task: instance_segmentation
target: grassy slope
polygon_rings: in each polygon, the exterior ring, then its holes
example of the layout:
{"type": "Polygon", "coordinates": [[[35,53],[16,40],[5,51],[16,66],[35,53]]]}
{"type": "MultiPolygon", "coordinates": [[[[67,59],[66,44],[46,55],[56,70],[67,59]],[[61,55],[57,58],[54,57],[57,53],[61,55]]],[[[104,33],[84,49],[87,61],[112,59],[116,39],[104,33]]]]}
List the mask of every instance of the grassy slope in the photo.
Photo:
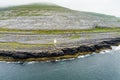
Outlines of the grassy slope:
{"type": "Polygon", "coordinates": [[[39,9],[44,10],[52,10],[63,9],[63,7],[57,5],[53,5],[43,4],[30,4],[28,5],[24,5],[20,6],[22,5],[16,6],[14,6],[2,8],[0,9],[1,11],[14,10],[28,10],[26,9],[31,10],[37,9],[41,10],[39,9]]]}
{"type": "MultiPolygon", "coordinates": [[[[39,16],[44,15],[44,12],[39,14],[38,14],[35,12],[31,14],[28,13],[31,11],[35,11],[33,10],[38,11],[43,10],[47,12],[52,11],[62,12],[63,10],[63,12],[68,11],[70,11],[75,12],[71,10],[63,7],[51,4],[52,5],[44,4],[28,4],[30,5],[15,6],[5,8],[1,8],[0,10],[0,14],[6,11],[13,11],[8,15],[7,15],[8,17],[19,16],[39,16]],[[14,14],[14,15],[12,14],[13,12],[14,14]]],[[[57,33],[55,34],[68,33],[73,33],[88,32],[104,32],[109,31],[107,32],[114,31],[119,31],[120,29],[118,28],[111,28],[113,29],[109,28],[98,28],[100,27],[92,29],[80,30],[22,30],[12,29],[0,28],[0,32],[30,32],[38,34],[52,34],[57,33]]],[[[116,17],[108,15],[101,14],[89,12],[81,12],[81,13],[91,16],[97,17],[110,18],[116,18],[116,17]]],[[[4,16],[7,16],[3,14],[1,14],[4,16]]]]}
{"type": "MultiPolygon", "coordinates": [[[[74,33],[86,33],[101,32],[117,32],[115,31],[120,32],[120,28],[103,28],[105,29],[101,28],[99,28],[84,30],[24,30],[10,29],[0,28],[0,32],[4,33],[5,32],[11,32],[9,33],[13,32],[17,34],[17,32],[21,32],[26,33],[24,32],[29,32],[33,34],[48,34],[46,35],[51,34],[59,34],[70,33],[71,34],[72,33],[76,35],[70,36],[70,39],[76,39],[80,38],[80,35],[74,33]]],[[[29,44],[14,42],[0,42],[0,49],[6,49],[6,48],[11,50],[12,48],[12,50],[19,49],[29,49],[33,47],[41,47],[54,46],[54,44],[53,43],[49,44],[29,44]]]]}
{"type": "Polygon", "coordinates": [[[29,44],[16,42],[0,42],[0,49],[3,50],[14,50],[12,51],[17,50],[21,50],[19,49],[26,50],[31,50],[32,48],[36,48],[38,51],[40,47],[50,47],[51,45],[51,47],[55,45],[51,43],[52,44],[29,44]]]}
{"type": "MultiPolygon", "coordinates": [[[[14,6],[6,8],[1,8],[0,10],[0,14],[6,11],[12,11],[12,13],[8,15],[9,17],[14,16],[39,16],[44,14],[42,13],[43,14],[38,14],[34,13],[30,15],[28,14],[30,11],[34,11],[34,10],[38,11],[43,10],[48,12],[51,11],[63,12],[66,11],[72,11],[72,10],[65,8],[55,5],[51,5],[39,4],[32,4],[30,5],[14,6]],[[16,15],[12,15],[13,12],[16,15]]],[[[118,31],[119,33],[120,29],[120,28],[103,28],[105,29],[101,28],[98,27],[93,29],[79,30],[20,30],[14,29],[0,28],[0,32],[11,32],[9,33],[13,32],[17,33],[18,32],[30,32],[34,34],[57,34],[72,33],[86,33],[101,32],[111,32],[118,31]]],[[[52,44],[46,44],[48,45],[44,44],[25,44],[13,42],[11,43],[0,43],[1,46],[7,46],[7,45],[14,48],[22,48],[32,46],[45,46],[54,45],[52,44]]],[[[116,17],[102,14],[87,12],[81,12],[84,14],[91,16],[101,17],[108,18],[114,18],[116,17]]],[[[76,35],[69,38],[73,39],[80,38],[80,36],[78,35],[76,35]]],[[[7,16],[3,14],[1,14],[4,16],[7,16]]]]}
{"type": "Polygon", "coordinates": [[[90,12],[84,12],[84,13],[94,16],[98,17],[111,18],[117,18],[115,16],[103,14],[90,12]]]}
{"type": "MultiPolygon", "coordinates": [[[[31,11],[38,10],[38,11],[42,10],[46,10],[47,12],[50,11],[57,11],[61,12],[64,11],[62,12],[67,11],[72,11],[72,12],[75,10],[70,10],[70,9],[59,6],[54,4],[49,4],[51,5],[42,3],[38,4],[40,3],[36,3],[34,4],[23,5],[17,6],[13,6],[4,8],[0,8],[0,12],[1,10],[2,12],[12,10],[14,14],[15,12],[16,14],[16,16],[28,16],[30,15],[28,13],[31,11]]],[[[96,13],[90,12],[82,12],[81,10],[81,13],[86,14],[92,16],[100,17],[109,18],[115,18],[115,16],[108,15],[96,13]]],[[[40,16],[38,15],[37,15],[34,13],[31,15],[29,16],[40,16]]]]}
{"type": "Polygon", "coordinates": [[[0,32],[17,32],[15,33],[20,32],[24,32],[22,33],[27,32],[29,32],[35,34],[58,34],[71,33],[84,33],[82,32],[87,33],[100,32],[111,32],[120,31],[120,28],[96,28],[92,29],[78,30],[22,30],[14,29],[0,28],[0,32]]]}
{"type": "Polygon", "coordinates": [[[69,10],[69,9],[61,7],[61,6],[54,5],[42,4],[29,4],[29,5],[15,6],[8,7],[4,8],[0,8],[0,14],[4,16],[10,17],[25,16],[45,16],[45,15],[44,12],[55,11],[57,12],[60,11],[58,12],[63,12],[67,10],[68,12],[69,10]],[[6,11],[10,11],[9,14],[7,12],[7,16],[4,12],[6,11]],[[43,13],[41,12],[42,13],[37,13],[40,11],[42,11],[40,10],[44,11],[43,13]]]}

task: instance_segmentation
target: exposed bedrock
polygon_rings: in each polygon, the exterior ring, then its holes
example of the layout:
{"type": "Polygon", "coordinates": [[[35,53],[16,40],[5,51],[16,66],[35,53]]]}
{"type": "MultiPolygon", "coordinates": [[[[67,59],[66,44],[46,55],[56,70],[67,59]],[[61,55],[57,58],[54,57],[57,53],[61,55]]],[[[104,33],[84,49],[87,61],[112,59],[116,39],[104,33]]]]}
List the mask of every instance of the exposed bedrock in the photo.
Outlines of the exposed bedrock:
{"type": "MultiPolygon", "coordinates": [[[[112,39],[108,41],[103,41],[96,44],[86,45],[82,45],[78,47],[68,48],[66,48],[53,50],[48,51],[50,50],[43,52],[35,52],[37,53],[33,52],[27,52],[13,51],[0,51],[0,56],[3,57],[9,57],[15,59],[22,59],[37,58],[41,58],[48,57],[46,58],[54,57],[58,57],[68,55],[73,55],[83,53],[89,54],[89,52],[94,52],[99,51],[105,49],[111,49],[111,46],[115,45],[119,45],[120,43],[120,38],[116,38],[112,39]]],[[[83,54],[82,54],[80,55],[85,55],[83,54]]]]}

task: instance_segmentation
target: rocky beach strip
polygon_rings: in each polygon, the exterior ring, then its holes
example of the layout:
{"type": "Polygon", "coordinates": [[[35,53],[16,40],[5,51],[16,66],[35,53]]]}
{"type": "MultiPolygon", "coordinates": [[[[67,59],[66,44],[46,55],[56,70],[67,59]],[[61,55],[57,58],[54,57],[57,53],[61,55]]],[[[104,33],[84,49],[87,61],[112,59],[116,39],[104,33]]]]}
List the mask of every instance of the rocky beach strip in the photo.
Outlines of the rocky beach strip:
{"type": "Polygon", "coordinates": [[[111,46],[118,46],[120,42],[120,38],[118,37],[116,38],[112,38],[108,40],[104,40],[98,43],[87,45],[83,45],[76,47],[66,48],[68,47],[59,49],[45,51],[39,52],[31,52],[15,51],[5,51],[1,50],[0,53],[0,58],[1,58],[0,60],[11,61],[42,61],[53,60],[51,61],[55,60],[60,59],[75,58],[81,55],[93,54],[91,53],[96,52],[98,52],[105,49],[111,49],[111,46]]]}

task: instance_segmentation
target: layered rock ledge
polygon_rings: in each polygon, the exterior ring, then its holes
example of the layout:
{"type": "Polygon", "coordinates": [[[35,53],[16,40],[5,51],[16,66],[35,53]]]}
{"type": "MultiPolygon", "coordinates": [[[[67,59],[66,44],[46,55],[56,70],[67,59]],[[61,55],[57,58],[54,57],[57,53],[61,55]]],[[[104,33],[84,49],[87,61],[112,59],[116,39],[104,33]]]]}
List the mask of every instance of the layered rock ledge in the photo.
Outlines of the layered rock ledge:
{"type": "Polygon", "coordinates": [[[51,60],[53,61],[59,59],[75,58],[81,55],[93,54],[91,53],[96,52],[98,52],[105,49],[111,49],[111,46],[118,46],[120,43],[120,39],[118,36],[117,38],[113,38],[106,40],[104,40],[100,42],[88,45],[81,45],[77,47],[65,48],[58,48],[57,50],[57,48],[54,50],[50,50],[39,52],[31,52],[15,51],[5,51],[1,50],[0,53],[0,60],[9,61],[44,61],[51,60]]]}

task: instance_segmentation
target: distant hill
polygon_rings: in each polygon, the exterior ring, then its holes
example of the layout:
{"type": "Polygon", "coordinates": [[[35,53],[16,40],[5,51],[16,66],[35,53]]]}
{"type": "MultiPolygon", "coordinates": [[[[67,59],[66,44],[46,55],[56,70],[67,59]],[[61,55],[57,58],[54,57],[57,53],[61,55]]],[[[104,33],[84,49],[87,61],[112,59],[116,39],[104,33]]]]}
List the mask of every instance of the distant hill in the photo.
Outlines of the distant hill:
{"type": "Polygon", "coordinates": [[[16,29],[89,29],[97,27],[120,27],[120,18],[118,18],[114,16],[102,14],[95,13],[89,12],[77,11],[66,8],[53,4],[27,4],[29,5],[12,6],[10,7],[0,8],[0,27],[16,29]]]}

